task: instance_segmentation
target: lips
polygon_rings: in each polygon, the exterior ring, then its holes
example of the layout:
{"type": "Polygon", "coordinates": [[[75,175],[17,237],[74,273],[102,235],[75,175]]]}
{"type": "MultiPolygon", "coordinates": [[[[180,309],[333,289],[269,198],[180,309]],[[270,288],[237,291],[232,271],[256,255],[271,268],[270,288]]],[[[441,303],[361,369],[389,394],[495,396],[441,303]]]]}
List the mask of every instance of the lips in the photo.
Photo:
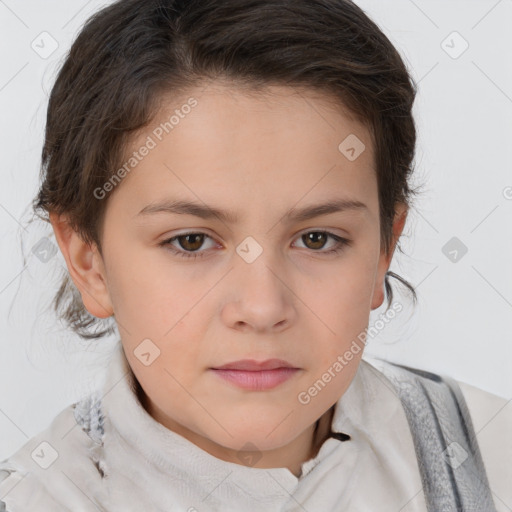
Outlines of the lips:
{"type": "Polygon", "coordinates": [[[225,382],[245,390],[254,391],[266,391],[275,388],[300,372],[300,369],[287,367],[281,367],[269,370],[252,371],[244,370],[222,369],[212,369],[211,371],[225,382]]]}
{"type": "Polygon", "coordinates": [[[284,360],[280,359],[269,359],[264,361],[260,361],[249,359],[243,359],[245,360],[234,361],[218,367],[212,368],[218,370],[229,370],[252,371],[256,371],[273,370],[279,368],[295,368],[295,366],[288,362],[284,360]]]}

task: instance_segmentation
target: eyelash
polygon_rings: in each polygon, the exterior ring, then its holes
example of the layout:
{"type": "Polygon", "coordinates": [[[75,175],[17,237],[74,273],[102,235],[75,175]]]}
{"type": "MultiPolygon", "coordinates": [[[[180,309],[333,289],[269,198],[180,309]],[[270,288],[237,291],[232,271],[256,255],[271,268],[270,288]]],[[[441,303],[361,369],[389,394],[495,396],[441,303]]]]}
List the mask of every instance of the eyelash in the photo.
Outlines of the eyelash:
{"type": "MultiPolygon", "coordinates": [[[[173,241],[188,235],[204,235],[209,238],[213,238],[202,232],[187,232],[162,241],[159,245],[169,250],[176,255],[188,259],[193,259],[202,258],[206,251],[198,251],[192,252],[188,251],[178,250],[171,245],[173,241]]],[[[318,230],[311,230],[313,231],[308,231],[302,234],[301,237],[311,233],[320,233],[325,234],[335,240],[336,244],[334,248],[326,251],[316,250],[310,250],[313,252],[317,252],[321,254],[339,254],[347,247],[351,245],[352,241],[334,234],[328,231],[318,230]]]]}

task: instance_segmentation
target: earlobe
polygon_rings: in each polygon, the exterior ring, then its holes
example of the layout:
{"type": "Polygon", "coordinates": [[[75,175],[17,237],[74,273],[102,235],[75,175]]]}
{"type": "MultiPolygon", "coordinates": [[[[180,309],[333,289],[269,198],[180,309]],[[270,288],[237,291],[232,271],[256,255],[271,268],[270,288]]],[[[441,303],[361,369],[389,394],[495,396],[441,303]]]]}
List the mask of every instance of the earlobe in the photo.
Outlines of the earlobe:
{"type": "Polygon", "coordinates": [[[108,289],[106,276],[102,258],[96,246],[85,243],[82,239],[70,226],[65,216],[61,216],[51,213],[50,220],[58,244],[65,260],[70,276],[80,293],[85,307],[90,314],[99,318],[106,318],[113,315],[113,310],[108,289]]]}
{"type": "Polygon", "coordinates": [[[400,203],[395,210],[395,217],[393,225],[392,239],[391,241],[389,253],[382,251],[379,260],[375,285],[371,306],[372,310],[379,308],[383,303],[385,298],[384,287],[386,274],[389,269],[396,246],[397,243],[403,231],[408,211],[407,205],[400,203]]]}
{"type": "Polygon", "coordinates": [[[371,306],[371,310],[374,310],[378,308],[383,304],[384,300],[384,294],[383,285],[379,284],[379,285],[375,287],[374,294],[372,300],[371,306]]]}

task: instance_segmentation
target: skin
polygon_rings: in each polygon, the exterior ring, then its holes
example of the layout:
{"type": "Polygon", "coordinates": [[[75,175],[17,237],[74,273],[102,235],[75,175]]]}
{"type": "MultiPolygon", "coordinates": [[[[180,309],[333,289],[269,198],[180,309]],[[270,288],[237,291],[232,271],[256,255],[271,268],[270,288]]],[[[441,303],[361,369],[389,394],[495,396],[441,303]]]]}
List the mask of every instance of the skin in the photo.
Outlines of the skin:
{"type": "Polygon", "coordinates": [[[316,455],[329,430],[333,407],[349,386],[357,370],[363,349],[306,405],[298,402],[298,393],[307,391],[368,326],[370,312],[384,302],[384,279],[407,215],[406,205],[397,205],[391,250],[387,255],[380,247],[378,191],[369,131],[334,103],[316,92],[283,86],[269,86],[261,96],[216,81],[204,89],[192,89],[182,102],[164,99],[158,115],[127,147],[127,157],[141,146],[154,129],[192,96],[199,102],[117,186],[108,200],[101,241],[103,256],[68,227],[65,216],[50,215],[53,229],[73,280],[89,313],[102,319],[114,314],[126,356],[140,386],[140,399],[147,412],[160,423],[222,460],[244,464],[238,453],[250,442],[256,454],[254,468],[286,467],[297,477],[303,462],[316,455]],[[208,368],[245,358],[261,360],[277,357],[291,362],[301,370],[281,385],[266,391],[247,391],[225,381],[208,368]],[[234,212],[240,217],[236,223],[225,223],[216,217],[206,220],[187,214],[160,213],[144,216],[137,215],[145,206],[171,197],[195,201],[234,212]],[[342,198],[361,200],[368,208],[332,213],[304,221],[285,222],[284,215],[288,210],[342,198]],[[349,134],[355,134],[367,147],[356,160],[350,161],[337,147],[349,134]],[[186,259],[173,254],[170,248],[158,243],[186,232],[205,232],[204,242],[175,238],[170,247],[185,253],[202,252],[203,257],[186,259]],[[160,355],[148,366],[143,365],[133,351],[148,337],[160,350],[160,355]],[[331,237],[309,241],[304,235],[325,230],[352,241],[337,254],[325,254],[337,244],[331,237]],[[250,235],[264,251],[250,264],[235,249],[250,235]]]}

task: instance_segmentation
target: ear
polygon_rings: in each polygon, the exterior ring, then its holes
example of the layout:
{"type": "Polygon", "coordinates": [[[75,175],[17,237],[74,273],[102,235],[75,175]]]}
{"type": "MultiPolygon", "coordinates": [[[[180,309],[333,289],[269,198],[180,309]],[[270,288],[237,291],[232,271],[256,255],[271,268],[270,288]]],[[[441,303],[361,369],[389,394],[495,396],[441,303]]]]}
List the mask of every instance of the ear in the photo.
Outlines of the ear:
{"type": "Polygon", "coordinates": [[[376,309],[382,305],[385,297],[384,288],[385,275],[389,268],[396,246],[398,240],[402,233],[407,216],[408,210],[407,205],[399,202],[395,209],[395,217],[392,232],[392,238],[389,253],[385,253],[384,249],[382,249],[378,264],[377,275],[371,307],[372,310],[376,309]]]}
{"type": "Polygon", "coordinates": [[[81,295],[84,306],[91,315],[100,318],[106,318],[113,315],[113,310],[107,284],[104,262],[95,244],[90,245],[85,243],[80,237],[70,226],[65,216],[61,216],[51,213],[50,219],[58,244],[66,262],[70,276],[81,295]]]}

